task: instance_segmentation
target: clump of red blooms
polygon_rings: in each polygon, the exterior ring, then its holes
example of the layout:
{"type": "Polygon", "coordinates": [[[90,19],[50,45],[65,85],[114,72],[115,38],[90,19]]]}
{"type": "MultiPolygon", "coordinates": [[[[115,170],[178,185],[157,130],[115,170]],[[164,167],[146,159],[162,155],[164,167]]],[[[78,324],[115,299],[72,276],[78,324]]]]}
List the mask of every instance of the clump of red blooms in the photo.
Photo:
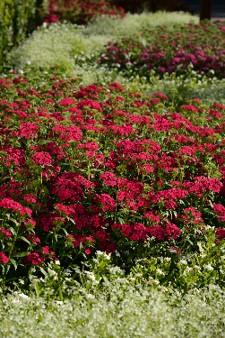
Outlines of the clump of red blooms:
{"type": "Polygon", "coordinates": [[[60,21],[65,20],[80,24],[84,24],[86,23],[95,17],[100,15],[119,16],[124,16],[125,12],[123,8],[119,6],[117,6],[106,0],[85,0],[87,1],[79,0],[49,0],[48,13],[47,17],[45,19],[45,23],[55,23],[60,21]]]}
{"type": "Polygon", "coordinates": [[[224,27],[220,21],[212,23],[203,23],[199,25],[190,24],[182,27],[177,30],[175,29],[167,33],[163,27],[155,28],[142,34],[145,42],[144,43],[139,40],[131,38],[124,39],[119,42],[109,42],[100,58],[100,63],[105,63],[112,67],[116,67],[124,71],[129,70],[129,73],[142,75],[146,76],[152,69],[161,75],[165,73],[175,73],[180,74],[186,72],[189,65],[192,65],[193,69],[200,73],[209,74],[212,69],[217,77],[224,78],[225,74],[225,31],[224,27]],[[151,41],[147,42],[150,35],[151,41]]]}
{"type": "Polygon", "coordinates": [[[62,80],[52,77],[47,84],[34,88],[26,78],[15,75],[7,78],[0,79],[0,165],[1,169],[0,188],[0,264],[10,264],[12,260],[18,264],[31,265],[40,265],[51,260],[58,259],[62,262],[81,259],[82,255],[92,255],[97,249],[109,253],[124,252],[135,247],[142,248],[145,242],[150,239],[152,247],[164,245],[169,251],[184,252],[188,247],[188,238],[195,235],[196,241],[205,236],[207,225],[215,227],[215,235],[217,244],[225,239],[225,105],[215,103],[207,106],[198,99],[194,99],[174,109],[166,95],[160,92],[149,95],[126,90],[120,83],[112,83],[107,86],[93,84],[85,87],[79,87],[74,79],[62,80]]]}

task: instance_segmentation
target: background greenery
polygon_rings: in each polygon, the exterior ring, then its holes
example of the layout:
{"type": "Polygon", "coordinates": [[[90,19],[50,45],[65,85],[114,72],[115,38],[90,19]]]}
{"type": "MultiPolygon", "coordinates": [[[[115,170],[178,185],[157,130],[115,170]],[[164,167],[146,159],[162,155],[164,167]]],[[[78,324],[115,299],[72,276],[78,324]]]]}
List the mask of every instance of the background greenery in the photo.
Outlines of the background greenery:
{"type": "Polygon", "coordinates": [[[11,48],[21,42],[27,35],[27,34],[33,30],[38,22],[39,9],[42,3],[42,0],[1,0],[0,5],[0,71],[5,62],[7,53],[11,48]]]}
{"type": "Polygon", "coordinates": [[[59,67],[69,75],[74,75],[74,67],[80,64],[84,70],[88,68],[84,63],[93,59],[92,65],[96,65],[97,52],[101,51],[106,43],[111,40],[117,40],[121,38],[126,38],[135,36],[139,37],[150,28],[164,24],[170,31],[178,24],[193,23],[197,23],[197,17],[184,13],[173,13],[160,12],[156,13],[144,13],[140,15],[134,14],[129,14],[123,18],[118,18],[106,16],[100,17],[89,23],[86,27],[74,25],[68,23],[49,25],[51,26],[44,25],[36,31],[22,44],[11,52],[11,62],[12,66],[22,69],[28,65],[35,69],[48,69],[52,67],[59,67]]]}

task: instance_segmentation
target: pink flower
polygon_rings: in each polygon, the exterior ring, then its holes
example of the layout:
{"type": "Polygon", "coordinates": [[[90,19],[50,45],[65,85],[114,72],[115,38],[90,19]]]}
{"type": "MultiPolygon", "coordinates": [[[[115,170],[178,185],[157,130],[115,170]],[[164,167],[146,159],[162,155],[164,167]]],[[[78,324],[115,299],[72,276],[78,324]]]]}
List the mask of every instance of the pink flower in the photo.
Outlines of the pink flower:
{"type": "Polygon", "coordinates": [[[91,248],[86,248],[84,251],[86,255],[90,255],[92,251],[91,248]]]}

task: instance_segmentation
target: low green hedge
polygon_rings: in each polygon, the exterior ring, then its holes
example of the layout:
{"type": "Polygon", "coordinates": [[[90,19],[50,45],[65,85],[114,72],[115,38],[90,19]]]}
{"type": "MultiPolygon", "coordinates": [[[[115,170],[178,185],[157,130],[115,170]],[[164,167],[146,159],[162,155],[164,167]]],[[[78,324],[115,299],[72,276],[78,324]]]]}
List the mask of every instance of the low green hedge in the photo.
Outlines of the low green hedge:
{"type": "Polygon", "coordinates": [[[0,3],[0,70],[1,70],[6,58],[7,53],[11,48],[13,46],[17,44],[24,39],[27,34],[36,26],[39,9],[42,3],[42,0],[1,0],[0,3]]]}

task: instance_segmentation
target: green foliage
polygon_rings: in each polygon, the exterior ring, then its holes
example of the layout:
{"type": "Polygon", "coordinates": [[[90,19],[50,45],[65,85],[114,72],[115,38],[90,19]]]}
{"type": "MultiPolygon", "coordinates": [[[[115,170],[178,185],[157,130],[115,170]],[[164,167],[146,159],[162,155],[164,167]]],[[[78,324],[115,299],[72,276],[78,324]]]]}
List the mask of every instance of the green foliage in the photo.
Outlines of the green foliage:
{"type": "Polygon", "coordinates": [[[37,11],[36,6],[39,2],[41,6],[41,1],[31,0],[1,0],[0,5],[0,70],[6,60],[6,56],[8,51],[15,45],[22,41],[27,35],[35,26],[37,11]]]}
{"type": "Polygon", "coordinates": [[[166,26],[167,30],[173,30],[175,24],[176,25],[191,23],[198,23],[198,18],[187,13],[177,12],[167,13],[169,12],[160,12],[152,13],[144,12],[140,14],[128,14],[123,18],[105,16],[101,17],[97,17],[95,20],[88,24],[85,29],[85,33],[89,35],[103,35],[107,36],[111,39],[114,38],[139,36],[147,31],[151,28],[162,25],[166,26]]]}
{"type": "Polygon", "coordinates": [[[151,257],[137,260],[137,264],[133,268],[130,275],[136,276],[140,282],[150,282],[167,286],[171,285],[184,291],[185,291],[195,288],[201,288],[211,284],[219,285],[224,288],[225,282],[224,276],[225,274],[225,243],[223,242],[215,244],[215,238],[213,232],[209,227],[206,239],[197,243],[198,248],[198,252],[190,252],[189,254],[183,255],[176,252],[175,248],[171,248],[171,254],[164,257],[159,253],[155,257],[151,257]]]}
{"type": "MultiPolygon", "coordinates": [[[[152,72],[149,80],[145,78],[141,78],[137,76],[131,76],[131,80],[129,85],[134,88],[140,88],[140,82],[142,87],[142,91],[145,91],[149,93],[154,92],[161,91],[167,94],[172,100],[176,105],[179,101],[180,104],[189,98],[194,98],[198,97],[205,102],[211,101],[225,102],[225,91],[224,93],[225,79],[220,80],[215,77],[204,76],[195,72],[191,67],[187,70],[186,75],[182,74],[178,76],[174,73],[175,74],[166,74],[161,78],[154,73],[156,72],[152,72]]],[[[125,79],[125,74],[121,75],[121,79],[125,79]]]]}
{"type": "Polygon", "coordinates": [[[13,18],[15,11],[14,7],[13,0],[6,0],[0,2],[0,65],[2,65],[7,49],[8,49],[12,46],[14,37],[13,34],[13,18]]]}
{"type": "Polygon", "coordinates": [[[153,12],[164,9],[165,10],[171,11],[180,10],[186,10],[188,9],[187,4],[185,6],[184,1],[176,0],[169,0],[171,1],[165,0],[156,0],[158,1],[152,0],[122,0],[124,1],[118,0],[109,0],[113,3],[124,7],[126,11],[132,12],[139,12],[145,9],[149,10],[153,12]]]}
{"type": "Polygon", "coordinates": [[[75,287],[79,285],[87,291],[97,292],[117,282],[132,286],[147,285],[154,287],[159,285],[166,288],[171,287],[181,292],[186,293],[195,288],[203,288],[209,285],[217,285],[221,287],[225,287],[225,245],[224,241],[219,244],[215,244],[213,232],[210,229],[208,237],[205,241],[198,241],[198,252],[192,252],[188,254],[179,254],[171,249],[171,254],[164,255],[162,251],[148,256],[151,249],[146,247],[146,255],[149,258],[137,259],[133,267],[128,274],[116,264],[115,257],[111,256],[99,251],[91,260],[87,261],[80,267],[72,265],[65,270],[58,262],[49,264],[47,269],[43,269],[39,267],[33,267],[30,271],[30,284],[29,291],[39,296],[49,295],[49,297],[64,299],[71,296],[75,287]]]}

